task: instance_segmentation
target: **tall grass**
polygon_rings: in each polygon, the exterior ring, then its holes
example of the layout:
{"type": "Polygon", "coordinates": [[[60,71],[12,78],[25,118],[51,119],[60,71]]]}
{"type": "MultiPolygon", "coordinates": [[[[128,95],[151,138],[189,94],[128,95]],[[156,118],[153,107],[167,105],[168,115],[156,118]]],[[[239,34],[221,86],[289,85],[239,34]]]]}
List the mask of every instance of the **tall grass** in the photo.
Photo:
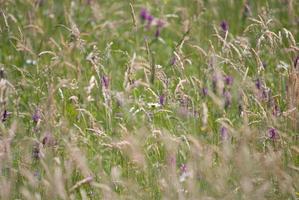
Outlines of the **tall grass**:
{"type": "Polygon", "coordinates": [[[222,0],[184,0],[126,1],[66,0],[62,1],[48,0],[0,0],[0,158],[0,199],[214,199],[299,199],[299,48],[298,44],[299,2],[290,0],[244,1],[222,0]]]}

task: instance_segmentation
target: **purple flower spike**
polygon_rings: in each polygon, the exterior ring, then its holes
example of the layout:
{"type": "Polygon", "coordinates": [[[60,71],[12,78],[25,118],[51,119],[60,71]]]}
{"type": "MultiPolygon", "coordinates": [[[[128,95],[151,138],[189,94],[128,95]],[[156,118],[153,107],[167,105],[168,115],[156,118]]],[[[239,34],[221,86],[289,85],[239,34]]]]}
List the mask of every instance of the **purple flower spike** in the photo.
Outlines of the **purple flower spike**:
{"type": "Polygon", "coordinates": [[[155,37],[158,38],[159,37],[161,33],[161,29],[159,28],[158,27],[155,33],[155,37]]]}
{"type": "Polygon", "coordinates": [[[40,114],[40,110],[38,109],[36,109],[34,115],[33,113],[32,120],[36,123],[38,123],[41,118],[40,114]]]}
{"type": "Polygon", "coordinates": [[[208,88],[204,87],[203,89],[202,87],[202,92],[203,96],[207,96],[208,92],[208,88]]]}
{"type": "Polygon", "coordinates": [[[224,90],[223,94],[224,98],[224,105],[225,109],[229,108],[232,102],[232,98],[231,94],[228,90],[224,90]]]}
{"type": "Polygon", "coordinates": [[[225,76],[224,79],[225,84],[228,85],[232,85],[233,83],[233,77],[231,76],[225,76]]]}
{"type": "Polygon", "coordinates": [[[262,86],[261,80],[259,79],[258,78],[255,82],[255,85],[258,90],[260,90],[262,86]]]}
{"type": "Polygon", "coordinates": [[[223,140],[228,139],[228,131],[226,127],[222,126],[220,130],[220,133],[221,137],[223,140]]]}
{"type": "Polygon", "coordinates": [[[35,159],[39,159],[41,157],[39,144],[37,143],[36,142],[33,146],[32,153],[32,157],[35,159]]]}
{"type": "Polygon", "coordinates": [[[268,131],[268,136],[269,138],[274,140],[275,139],[278,137],[278,131],[274,128],[270,128],[268,131]]]}
{"type": "Polygon", "coordinates": [[[227,32],[229,28],[227,21],[223,20],[225,21],[222,21],[220,25],[221,29],[225,32],[227,32]]]}
{"type": "Polygon", "coordinates": [[[214,74],[212,78],[212,82],[213,92],[216,93],[217,91],[217,87],[219,78],[217,74],[214,74]]]}
{"type": "Polygon", "coordinates": [[[164,24],[164,22],[163,21],[159,19],[157,22],[157,28],[155,33],[155,37],[158,38],[160,36],[162,28],[163,28],[164,24]]]}
{"type": "Polygon", "coordinates": [[[8,118],[11,113],[9,112],[5,109],[2,115],[2,122],[5,122],[8,118]]]}
{"type": "Polygon", "coordinates": [[[159,102],[162,107],[165,103],[165,96],[163,94],[159,96],[159,102]]]}
{"type": "Polygon", "coordinates": [[[149,13],[146,19],[148,21],[148,25],[152,25],[151,24],[154,19],[155,18],[151,15],[149,13]]]}
{"type": "Polygon", "coordinates": [[[157,22],[157,26],[158,28],[162,28],[164,26],[164,22],[163,21],[159,19],[157,22]]]}
{"type": "Polygon", "coordinates": [[[106,90],[107,88],[108,90],[109,84],[109,78],[106,76],[102,76],[102,84],[106,90]]]}
{"type": "Polygon", "coordinates": [[[280,116],[281,112],[279,106],[275,103],[274,105],[272,114],[276,117],[280,116]]]}
{"type": "Polygon", "coordinates": [[[180,168],[180,169],[182,173],[186,173],[187,171],[187,165],[186,164],[182,164],[180,168]]]}
{"type": "Polygon", "coordinates": [[[142,21],[148,20],[147,19],[149,15],[148,11],[144,8],[143,8],[140,13],[140,17],[142,21]]]}

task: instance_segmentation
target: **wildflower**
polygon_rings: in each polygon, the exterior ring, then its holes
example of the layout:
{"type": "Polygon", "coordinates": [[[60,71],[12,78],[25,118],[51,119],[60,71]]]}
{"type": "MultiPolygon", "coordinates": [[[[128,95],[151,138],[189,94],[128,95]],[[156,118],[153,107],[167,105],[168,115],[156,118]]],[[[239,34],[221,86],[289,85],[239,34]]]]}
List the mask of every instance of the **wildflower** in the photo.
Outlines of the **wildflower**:
{"type": "Polygon", "coordinates": [[[39,159],[41,156],[40,152],[39,143],[35,143],[37,144],[34,144],[32,152],[32,157],[35,159],[39,159]]]}
{"type": "Polygon", "coordinates": [[[186,173],[187,171],[187,165],[186,164],[182,164],[180,168],[180,169],[182,173],[186,173]]]}
{"type": "Polygon", "coordinates": [[[204,87],[203,86],[202,91],[203,96],[207,96],[208,92],[208,88],[204,87]]]}
{"type": "Polygon", "coordinates": [[[269,139],[276,139],[278,136],[278,131],[274,128],[270,128],[268,131],[268,135],[269,139]]]}
{"type": "Polygon", "coordinates": [[[222,126],[220,130],[220,134],[223,141],[224,140],[228,139],[228,135],[229,137],[228,132],[228,131],[226,127],[222,126]]]}
{"type": "Polygon", "coordinates": [[[192,176],[192,174],[189,170],[188,172],[187,166],[186,164],[182,164],[180,168],[181,174],[179,178],[180,183],[181,182],[184,182],[187,178],[192,176]]]}
{"type": "Polygon", "coordinates": [[[280,110],[277,104],[275,102],[274,104],[272,114],[277,117],[278,116],[281,114],[280,110]]]}
{"type": "Polygon", "coordinates": [[[38,109],[36,109],[34,114],[32,116],[32,120],[36,123],[38,123],[41,118],[40,114],[40,110],[38,109]]]}
{"type": "Polygon", "coordinates": [[[102,76],[102,84],[106,90],[107,88],[108,90],[109,84],[109,78],[106,76],[102,76]]]}
{"type": "Polygon", "coordinates": [[[156,24],[157,28],[155,33],[155,37],[158,38],[159,37],[161,33],[161,29],[163,28],[164,24],[164,22],[163,21],[159,19],[157,22],[157,26],[156,24]]]}
{"type": "Polygon", "coordinates": [[[5,109],[2,115],[2,122],[5,122],[8,118],[11,113],[9,112],[5,109]]]}
{"type": "Polygon", "coordinates": [[[233,83],[233,77],[231,76],[225,76],[224,79],[225,84],[228,85],[232,85],[233,83]]]}
{"type": "Polygon", "coordinates": [[[39,171],[37,169],[35,172],[34,170],[33,176],[39,179],[40,179],[41,175],[39,171]]]}
{"type": "Polygon", "coordinates": [[[161,106],[163,106],[165,102],[165,95],[163,94],[159,96],[159,102],[161,106]]]}
{"type": "Polygon", "coordinates": [[[150,15],[146,9],[144,8],[143,8],[140,13],[140,17],[142,21],[148,20],[147,19],[149,15],[150,15]]]}
{"type": "Polygon", "coordinates": [[[220,24],[220,28],[221,26],[222,31],[227,32],[229,28],[227,21],[223,20],[225,21],[222,21],[220,24]]]}
{"type": "Polygon", "coordinates": [[[150,15],[148,15],[146,20],[148,21],[148,26],[150,26],[154,19],[154,17],[153,16],[149,14],[150,15]]]}
{"type": "Polygon", "coordinates": [[[217,92],[218,80],[219,79],[217,74],[214,74],[212,78],[212,82],[213,92],[216,93],[217,92]]]}
{"type": "Polygon", "coordinates": [[[56,145],[56,141],[55,140],[51,134],[52,133],[45,133],[47,134],[43,137],[42,142],[42,143],[44,147],[47,146],[52,146],[56,145]]]}
{"type": "Polygon", "coordinates": [[[224,89],[223,95],[224,97],[224,106],[226,110],[228,107],[230,107],[230,106],[232,102],[232,98],[231,93],[227,90],[224,89]]]}
{"type": "Polygon", "coordinates": [[[255,81],[255,85],[258,90],[260,90],[262,86],[261,80],[259,78],[255,81]]]}
{"type": "Polygon", "coordinates": [[[268,99],[270,95],[268,94],[270,94],[270,90],[268,88],[268,91],[265,87],[262,92],[262,97],[265,101],[266,100],[268,99]]]}

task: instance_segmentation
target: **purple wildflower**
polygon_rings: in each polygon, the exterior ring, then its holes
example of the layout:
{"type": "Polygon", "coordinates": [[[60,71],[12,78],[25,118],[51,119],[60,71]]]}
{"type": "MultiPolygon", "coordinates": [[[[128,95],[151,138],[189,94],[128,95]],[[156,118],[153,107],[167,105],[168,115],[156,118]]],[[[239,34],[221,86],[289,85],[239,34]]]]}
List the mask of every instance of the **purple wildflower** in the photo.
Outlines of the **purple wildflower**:
{"type": "Polygon", "coordinates": [[[108,90],[109,84],[109,78],[106,76],[102,76],[102,84],[106,90],[107,88],[108,90]]]}
{"type": "Polygon", "coordinates": [[[259,78],[255,81],[255,85],[258,90],[260,90],[262,86],[261,80],[259,78]]]}
{"type": "Polygon", "coordinates": [[[165,95],[163,94],[159,96],[159,102],[162,107],[165,103],[165,95]]]}
{"type": "Polygon", "coordinates": [[[5,122],[8,118],[10,114],[6,109],[5,109],[2,115],[2,122],[5,122]]]}
{"type": "Polygon", "coordinates": [[[143,8],[140,13],[140,17],[142,21],[148,20],[147,19],[149,15],[150,15],[146,9],[144,8],[143,8]]]}
{"type": "Polygon", "coordinates": [[[154,19],[154,17],[150,14],[149,13],[146,20],[148,21],[148,26],[150,26],[154,19]]]}
{"type": "Polygon", "coordinates": [[[273,128],[270,128],[268,131],[268,137],[271,139],[276,139],[278,137],[278,133],[277,129],[273,128]]]}
{"type": "Polygon", "coordinates": [[[38,178],[39,180],[40,176],[41,176],[39,171],[37,169],[35,172],[34,170],[33,176],[38,178]]]}
{"type": "Polygon", "coordinates": [[[228,85],[232,85],[233,83],[233,77],[231,76],[225,76],[224,79],[225,84],[228,85]]]}
{"type": "Polygon", "coordinates": [[[223,92],[224,100],[224,106],[226,110],[228,107],[230,107],[230,106],[232,102],[232,98],[231,94],[228,90],[224,90],[223,92]]]}
{"type": "Polygon", "coordinates": [[[49,132],[43,137],[42,142],[42,143],[44,147],[47,146],[55,146],[57,143],[55,139],[51,133],[49,132]]]}
{"type": "Polygon", "coordinates": [[[203,86],[202,91],[203,96],[207,96],[208,92],[208,88],[204,87],[203,86]]]}
{"type": "Polygon", "coordinates": [[[187,165],[186,164],[182,164],[180,168],[180,170],[182,173],[186,173],[187,171],[187,165]]]}
{"type": "Polygon", "coordinates": [[[226,127],[222,126],[220,129],[220,133],[221,137],[223,140],[228,139],[228,131],[226,127]]]}
{"type": "Polygon", "coordinates": [[[159,38],[158,37],[160,36],[162,28],[163,28],[164,24],[164,22],[163,21],[159,19],[157,22],[157,28],[155,33],[155,37],[159,38]]]}
{"type": "Polygon", "coordinates": [[[34,114],[32,116],[32,120],[36,123],[38,123],[41,118],[40,114],[40,110],[38,109],[36,109],[34,114]]]}
{"type": "Polygon", "coordinates": [[[280,110],[277,104],[275,102],[274,104],[272,114],[277,117],[278,116],[281,114],[280,110]]]}
{"type": "Polygon", "coordinates": [[[32,157],[35,159],[39,159],[41,156],[40,152],[39,143],[35,143],[37,144],[34,144],[32,152],[32,157]]]}
{"type": "Polygon", "coordinates": [[[157,26],[158,28],[162,28],[164,26],[164,22],[163,21],[159,19],[157,22],[157,26]]]}
{"type": "Polygon", "coordinates": [[[212,78],[212,82],[213,92],[216,93],[217,92],[217,88],[218,82],[219,79],[217,74],[214,74],[212,78]]]}
{"type": "Polygon", "coordinates": [[[159,37],[161,33],[161,29],[159,28],[158,27],[155,33],[155,37],[158,38],[159,37]]]}
{"type": "Polygon", "coordinates": [[[225,32],[227,32],[229,28],[227,21],[225,21],[225,20],[221,22],[220,25],[221,29],[225,32]]]}
{"type": "Polygon", "coordinates": [[[268,91],[265,89],[263,89],[262,94],[262,98],[265,99],[263,100],[268,99],[269,95],[268,96],[268,91]]]}

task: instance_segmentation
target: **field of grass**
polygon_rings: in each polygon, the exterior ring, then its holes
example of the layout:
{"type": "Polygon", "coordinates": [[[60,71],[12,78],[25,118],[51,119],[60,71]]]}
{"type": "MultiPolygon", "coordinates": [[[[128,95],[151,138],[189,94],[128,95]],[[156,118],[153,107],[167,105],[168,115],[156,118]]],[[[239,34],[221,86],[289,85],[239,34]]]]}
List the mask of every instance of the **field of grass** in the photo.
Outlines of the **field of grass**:
{"type": "Polygon", "coordinates": [[[0,0],[0,199],[54,200],[73,199],[181,199],[198,199],[291,200],[299,199],[299,0],[84,0],[0,0]]]}

